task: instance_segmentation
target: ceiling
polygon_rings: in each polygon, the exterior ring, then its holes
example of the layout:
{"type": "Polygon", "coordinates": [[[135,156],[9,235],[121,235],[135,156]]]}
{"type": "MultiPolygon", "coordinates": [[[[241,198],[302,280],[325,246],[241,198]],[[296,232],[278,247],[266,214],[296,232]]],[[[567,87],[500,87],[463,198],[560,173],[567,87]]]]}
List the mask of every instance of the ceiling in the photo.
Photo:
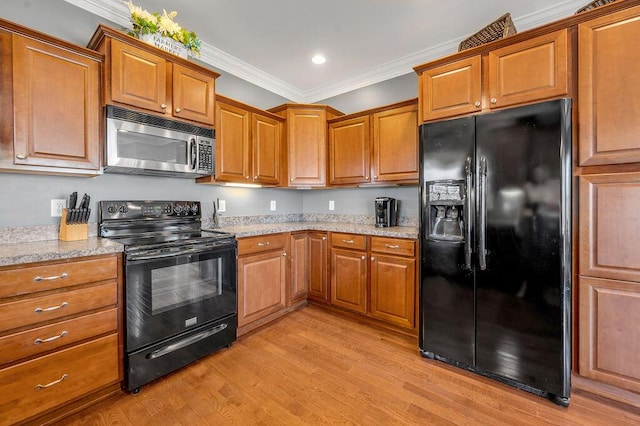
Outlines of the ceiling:
{"type": "MultiPolygon", "coordinates": [[[[175,21],[183,27],[195,32],[204,41],[200,60],[216,68],[234,75],[295,102],[311,103],[411,72],[413,66],[456,52],[458,43],[505,13],[510,12],[518,32],[555,20],[569,16],[589,1],[583,0],[546,0],[524,1],[494,0],[313,0],[133,0],[134,4],[151,12],[178,11],[175,21]],[[328,58],[324,65],[313,65],[311,57],[320,52],[328,58]]],[[[121,0],[64,0],[124,27],[130,27],[128,7],[121,0]]]]}

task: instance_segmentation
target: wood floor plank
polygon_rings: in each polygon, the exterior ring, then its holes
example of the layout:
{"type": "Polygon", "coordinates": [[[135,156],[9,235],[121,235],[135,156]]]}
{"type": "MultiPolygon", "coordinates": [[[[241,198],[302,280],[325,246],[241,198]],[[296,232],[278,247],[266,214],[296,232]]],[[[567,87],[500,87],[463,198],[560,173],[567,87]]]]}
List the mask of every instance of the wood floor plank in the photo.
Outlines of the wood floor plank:
{"type": "Polygon", "coordinates": [[[310,305],[242,337],[232,347],[211,355],[142,388],[138,395],[122,393],[63,420],[60,424],[71,425],[350,425],[549,425],[640,425],[640,410],[607,403],[604,399],[591,398],[583,392],[574,392],[569,408],[560,407],[545,399],[437,361],[427,360],[420,356],[416,338],[343,316],[338,312],[310,305]]]}

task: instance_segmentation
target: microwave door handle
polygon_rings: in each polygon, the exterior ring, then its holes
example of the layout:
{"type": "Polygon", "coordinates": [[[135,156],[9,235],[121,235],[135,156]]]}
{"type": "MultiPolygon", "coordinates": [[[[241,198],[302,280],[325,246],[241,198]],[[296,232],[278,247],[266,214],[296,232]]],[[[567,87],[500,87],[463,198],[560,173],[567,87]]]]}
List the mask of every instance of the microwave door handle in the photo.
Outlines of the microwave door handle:
{"type": "Polygon", "coordinates": [[[190,167],[193,170],[195,170],[197,165],[197,144],[196,139],[192,137],[189,141],[189,145],[190,167]]]}

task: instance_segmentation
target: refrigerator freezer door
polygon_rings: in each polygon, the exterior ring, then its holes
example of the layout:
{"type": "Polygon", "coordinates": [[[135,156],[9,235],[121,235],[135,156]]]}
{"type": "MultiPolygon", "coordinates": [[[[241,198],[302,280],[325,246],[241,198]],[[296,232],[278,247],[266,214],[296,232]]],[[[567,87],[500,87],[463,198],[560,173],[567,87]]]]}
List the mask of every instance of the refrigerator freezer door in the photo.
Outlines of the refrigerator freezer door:
{"type": "Polygon", "coordinates": [[[425,125],[421,127],[420,157],[422,174],[420,178],[421,216],[421,239],[422,267],[421,271],[420,348],[425,356],[442,358],[472,366],[474,361],[474,286],[473,271],[466,264],[465,248],[471,224],[467,223],[468,208],[473,209],[473,201],[468,199],[467,189],[472,178],[465,172],[465,167],[473,163],[475,133],[473,116],[425,125]],[[459,238],[456,233],[456,239],[430,238],[437,227],[429,215],[437,219],[446,220],[458,219],[463,225],[459,238]],[[436,198],[443,198],[439,205],[436,198]]]}
{"type": "Polygon", "coordinates": [[[482,177],[483,162],[476,162],[476,177],[486,183],[483,197],[478,196],[477,205],[486,208],[486,227],[477,226],[476,235],[483,235],[486,249],[486,269],[480,267],[476,272],[476,364],[478,369],[560,397],[568,397],[568,329],[565,319],[567,299],[564,267],[571,268],[564,261],[569,245],[566,213],[571,199],[566,193],[568,174],[565,165],[569,164],[570,127],[564,113],[570,109],[566,99],[532,105],[476,117],[476,157],[486,159],[486,177],[482,177]]]}

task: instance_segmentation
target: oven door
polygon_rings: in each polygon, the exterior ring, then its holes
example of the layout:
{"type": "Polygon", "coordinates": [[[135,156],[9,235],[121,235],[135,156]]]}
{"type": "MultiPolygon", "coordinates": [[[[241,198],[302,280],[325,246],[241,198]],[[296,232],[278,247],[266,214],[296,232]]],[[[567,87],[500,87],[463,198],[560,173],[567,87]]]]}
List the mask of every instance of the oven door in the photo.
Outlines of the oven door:
{"type": "Polygon", "coordinates": [[[131,352],[221,318],[236,313],[236,245],[229,245],[224,247],[210,248],[200,250],[191,248],[168,254],[126,256],[125,278],[126,322],[127,327],[126,351],[131,352]]]}

